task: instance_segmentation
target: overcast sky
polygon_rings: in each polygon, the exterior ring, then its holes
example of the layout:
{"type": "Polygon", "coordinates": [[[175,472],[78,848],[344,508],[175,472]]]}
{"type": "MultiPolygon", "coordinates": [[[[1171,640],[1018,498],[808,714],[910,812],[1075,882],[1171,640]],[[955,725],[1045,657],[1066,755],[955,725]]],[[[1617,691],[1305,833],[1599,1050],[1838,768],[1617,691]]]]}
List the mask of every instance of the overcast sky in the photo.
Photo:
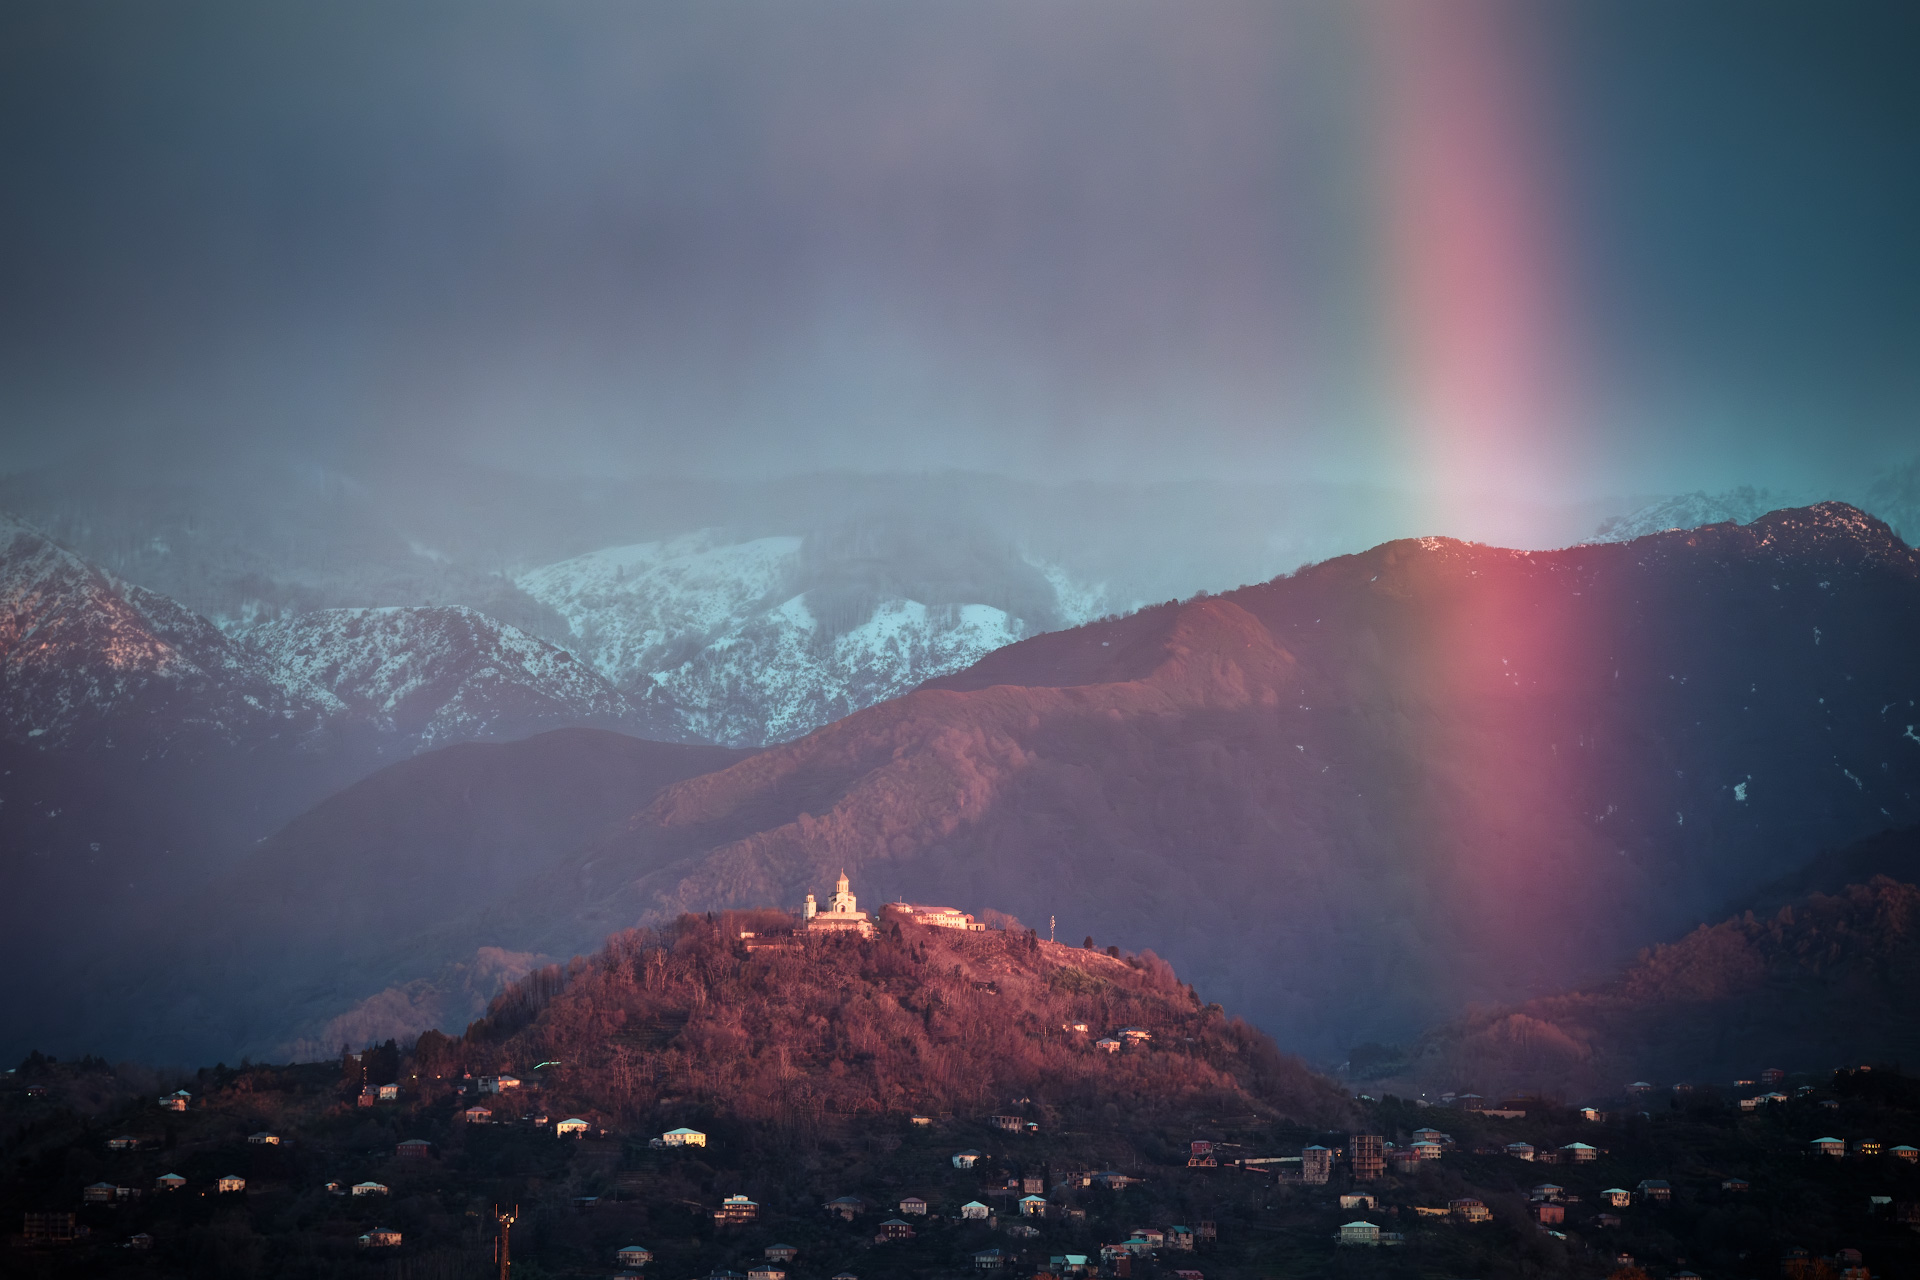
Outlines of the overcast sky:
{"type": "Polygon", "coordinates": [[[392,448],[549,471],[765,475],[820,469],[975,468],[1029,478],[1308,478],[1577,494],[1854,481],[1920,441],[1920,6],[1646,0],[1585,3],[914,3],[97,4],[12,2],[0,14],[0,469],[80,449],[301,449],[364,467],[392,448]]]}

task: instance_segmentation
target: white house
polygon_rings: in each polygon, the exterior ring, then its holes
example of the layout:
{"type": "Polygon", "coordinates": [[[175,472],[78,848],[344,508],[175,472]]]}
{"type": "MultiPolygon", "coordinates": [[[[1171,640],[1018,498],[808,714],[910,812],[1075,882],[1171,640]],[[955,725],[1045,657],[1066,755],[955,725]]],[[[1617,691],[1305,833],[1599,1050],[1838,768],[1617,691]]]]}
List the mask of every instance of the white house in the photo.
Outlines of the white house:
{"type": "Polygon", "coordinates": [[[575,1116],[558,1122],[553,1126],[556,1136],[583,1136],[590,1130],[591,1126],[587,1120],[575,1116]]]}
{"type": "Polygon", "coordinates": [[[1599,1153],[1597,1148],[1583,1142],[1576,1142],[1564,1145],[1560,1149],[1564,1158],[1574,1163],[1586,1163],[1595,1161],[1599,1153]]]}
{"type": "Polygon", "coordinates": [[[1380,1242],[1380,1228],[1375,1224],[1363,1221],[1354,1221],[1340,1226],[1338,1243],[1343,1246],[1378,1246],[1380,1242]]]}
{"type": "Polygon", "coordinates": [[[260,1132],[250,1135],[247,1139],[247,1143],[255,1145],[278,1145],[282,1142],[280,1136],[267,1132],[260,1132]]]}
{"type": "Polygon", "coordinates": [[[155,1184],[156,1190],[169,1191],[181,1189],[186,1185],[186,1179],[176,1173],[171,1172],[157,1177],[155,1184]]]}
{"type": "Polygon", "coordinates": [[[977,1150],[971,1149],[954,1154],[950,1159],[954,1167],[962,1169],[972,1169],[982,1157],[982,1153],[977,1150]]]}
{"type": "Polygon", "coordinates": [[[632,1267],[643,1267],[654,1259],[650,1250],[638,1245],[629,1245],[616,1251],[616,1261],[618,1265],[632,1267]]]}
{"type": "Polygon", "coordinates": [[[225,1193],[244,1192],[246,1185],[246,1180],[242,1177],[235,1175],[226,1175],[216,1180],[216,1192],[225,1193]]]}
{"type": "Polygon", "coordinates": [[[704,1147],[707,1143],[707,1135],[699,1131],[684,1127],[680,1127],[662,1133],[661,1140],[664,1145],[669,1147],[680,1146],[695,1146],[704,1147]]]}
{"type": "Polygon", "coordinates": [[[1809,1145],[1816,1154],[1840,1158],[1846,1155],[1845,1141],[1831,1137],[1823,1137],[1813,1140],[1809,1145]]]}
{"type": "Polygon", "coordinates": [[[1112,1037],[1104,1037],[1095,1042],[1094,1048],[1109,1053],[1117,1053],[1122,1046],[1120,1041],[1112,1037]]]}
{"type": "Polygon", "coordinates": [[[385,1196],[389,1194],[388,1186],[372,1181],[365,1181],[352,1185],[351,1194],[356,1197],[376,1195],[385,1196]]]}
{"type": "Polygon", "coordinates": [[[129,1135],[122,1135],[109,1140],[107,1145],[110,1150],[129,1150],[136,1149],[139,1144],[137,1139],[129,1135]]]}
{"type": "Polygon", "coordinates": [[[481,1106],[474,1106],[461,1113],[465,1122],[471,1124],[482,1124],[491,1123],[492,1117],[492,1111],[488,1108],[481,1106]]]}
{"type": "Polygon", "coordinates": [[[1048,1208],[1048,1203],[1044,1196],[1037,1195],[1026,1195],[1018,1201],[1020,1213],[1024,1216],[1045,1216],[1048,1208]]]}
{"type": "Polygon", "coordinates": [[[960,1207],[960,1217],[964,1220],[984,1220],[989,1217],[990,1211],[988,1206],[976,1200],[968,1202],[960,1207]]]}

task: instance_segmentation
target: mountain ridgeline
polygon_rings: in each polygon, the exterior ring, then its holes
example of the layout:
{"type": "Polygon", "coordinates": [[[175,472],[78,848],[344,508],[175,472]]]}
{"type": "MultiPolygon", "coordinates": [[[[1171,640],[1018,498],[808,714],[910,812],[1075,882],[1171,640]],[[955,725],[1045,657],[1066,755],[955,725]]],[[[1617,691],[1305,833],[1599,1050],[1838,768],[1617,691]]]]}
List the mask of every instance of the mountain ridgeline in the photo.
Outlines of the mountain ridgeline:
{"type": "Polygon", "coordinates": [[[1137,939],[1290,1048],[1333,1062],[1361,1041],[1401,1042],[1473,1002],[1507,1004],[1589,983],[1656,939],[1677,937],[1800,868],[1811,854],[1920,817],[1920,560],[1883,525],[1849,506],[1825,505],[1619,543],[1528,553],[1434,538],[1395,541],[1266,583],[1029,638],[795,740],[753,753],[654,761],[582,802],[577,821],[532,821],[555,806],[533,779],[563,770],[616,779],[583,763],[620,739],[535,737],[503,776],[501,758],[438,752],[365,781],[254,850],[225,880],[249,905],[211,943],[111,999],[63,1015],[116,1028],[227,1002],[247,1013],[200,1023],[208,1044],[181,1057],[269,1053],[380,1008],[452,1011],[413,986],[479,955],[583,955],[617,930],[700,912],[796,903],[845,865],[869,897],[956,901],[1059,922],[1064,935],[1137,939]],[[499,832],[540,830],[516,850],[499,832]]]}
{"type": "Polygon", "coordinates": [[[1529,554],[1435,539],[1393,543],[1265,584],[1023,641],[916,692],[662,793],[555,895],[523,899],[520,917],[557,952],[574,902],[638,919],[797,897],[844,863],[878,893],[992,903],[1027,918],[1057,915],[1068,932],[1140,937],[1289,1045],[1328,1055],[1362,1040],[1399,1037],[1444,1009],[1563,988],[1693,924],[1828,847],[1920,816],[1920,675],[1911,657],[1920,628],[1920,560],[1883,525],[1850,508],[1830,505],[1624,543],[1529,554]]]}

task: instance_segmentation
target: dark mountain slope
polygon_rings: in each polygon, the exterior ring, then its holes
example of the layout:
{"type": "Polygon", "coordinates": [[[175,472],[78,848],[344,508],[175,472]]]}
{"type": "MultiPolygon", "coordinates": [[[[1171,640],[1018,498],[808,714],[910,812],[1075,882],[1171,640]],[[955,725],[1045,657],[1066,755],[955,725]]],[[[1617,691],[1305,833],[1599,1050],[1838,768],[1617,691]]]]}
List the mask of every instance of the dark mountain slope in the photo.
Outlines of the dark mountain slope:
{"type": "Polygon", "coordinates": [[[873,892],[995,902],[1029,919],[1058,915],[1067,933],[1143,937],[1288,1042],[1331,1054],[1362,1039],[1393,1038],[1468,1000],[1508,999],[1571,984],[1801,863],[1808,852],[1920,814],[1920,671],[1910,659],[1920,628],[1920,561],[1878,521],[1833,504],[1732,525],[1549,553],[1520,553],[1433,538],[1393,543],[1270,583],[1021,643],[964,672],[713,775],[674,785],[574,877],[515,905],[541,950],[567,950],[606,913],[633,918],[797,898],[845,864],[873,892]]]}
{"type": "Polygon", "coordinates": [[[738,760],[743,753],[721,748],[655,743],[594,729],[568,729],[513,742],[461,744],[399,762],[345,788],[262,842],[206,892],[169,903],[165,919],[148,918],[117,937],[94,937],[65,978],[21,1001],[11,1034],[38,1043],[92,1043],[107,1051],[186,1061],[198,1055],[284,1054],[291,1041],[325,1053],[341,1041],[414,1035],[429,1026],[463,1023],[534,958],[496,918],[527,882],[549,880],[579,850],[615,831],[665,785],[738,760]],[[135,957],[159,949],[169,956],[165,966],[142,966],[135,957]],[[91,991],[85,1001],[72,998],[76,983],[91,991]]]}
{"type": "Polygon", "coordinates": [[[1723,1082],[1769,1066],[1818,1074],[1849,1063],[1912,1060],[1920,1050],[1920,1018],[1915,1017],[1913,993],[1920,981],[1920,888],[1881,876],[1831,895],[1816,893],[1765,918],[1749,912],[1646,951],[1618,979],[1603,985],[1473,1015],[1438,1029],[1422,1040],[1407,1076],[1413,1089],[1558,1090],[1572,1095],[1617,1093],[1628,1080],[1723,1082]]]}
{"type": "Polygon", "coordinates": [[[1151,952],[1125,959],[1048,943],[1026,932],[967,932],[891,924],[869,941],[839,935],[800,940],[796,950],[747,952],[738,934],[789,925],[785,915],[728,912],[716,921],[687,916],[662,928],[617,934],[595,956],[534,974],[495,1000],[488,1018],[437,1054],[474,1072],[558,1059],[543,1076],[546,1106],[592,1110],[628,1123],[659,1112],[770,1122],[792,1131],[820,1125],[827,1115],[977,1114],[1007,1108],[1045,1120],[1049,1129],[1124,1113],[1135,1123],[1166,1112],[1282,1116],[1326,1125],[1348,1119],[1351,1101],[1251,1027],[1200,1000],[1151,952]],[[1143,1027],[1152,1037],[1114,1055],[1098,1050],[1093,1041],[1124,1026],[1143,1027]]]}

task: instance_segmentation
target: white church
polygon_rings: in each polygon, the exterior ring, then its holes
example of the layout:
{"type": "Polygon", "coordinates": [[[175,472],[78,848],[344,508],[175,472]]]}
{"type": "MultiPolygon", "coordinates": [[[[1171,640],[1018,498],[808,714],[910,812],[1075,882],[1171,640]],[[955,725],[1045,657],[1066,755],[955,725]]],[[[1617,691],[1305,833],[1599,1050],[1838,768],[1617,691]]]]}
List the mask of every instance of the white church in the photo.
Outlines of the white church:
{"type": "Polygon", "coordinates": [[[806,930],[810,933],[853,932],[863,937],[872,935],[875,929],[866,912],[857,909],[857,901],[850,889],[850,881],[843,869],[836,882],[836,890],[831,898],[828,911],[819,911],[813,893],[806,896],[803,911],[806,930]]]}

